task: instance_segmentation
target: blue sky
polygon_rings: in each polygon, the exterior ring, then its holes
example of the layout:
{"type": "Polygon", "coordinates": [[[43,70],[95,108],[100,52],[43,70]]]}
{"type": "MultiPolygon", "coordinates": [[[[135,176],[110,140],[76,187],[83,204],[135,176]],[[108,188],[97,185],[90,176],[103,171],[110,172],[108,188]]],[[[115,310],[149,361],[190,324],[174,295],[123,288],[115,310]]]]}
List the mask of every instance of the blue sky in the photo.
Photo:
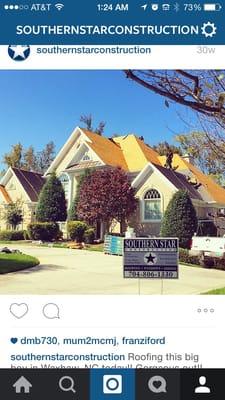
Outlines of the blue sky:
{"type": "Polygon", "coordinates": [[[96,125],[101,119],[107,123],[105,131],[106,136],[110,136],[115,133],[120,134],[134,133],[140,136],[144,136],[146,142],[153,145],[164,139],[172,143],[175,134],[191,131],[186,123],[195,120],[195,115],[190,111],[179,105],[171,105],[169,109],[165,105],[164,99],[128,80],[121,71],[0,71],[0,134],[1,138],[0,155],[0,163],[4,153],[9,151],[12,144],[20,142],[26,147],[32,145],[38,150],[44,147],[47,142],[54,140],[57,151],[63,145],[74,128],[79,124],[80,114],[92,114],[96,125]]]}

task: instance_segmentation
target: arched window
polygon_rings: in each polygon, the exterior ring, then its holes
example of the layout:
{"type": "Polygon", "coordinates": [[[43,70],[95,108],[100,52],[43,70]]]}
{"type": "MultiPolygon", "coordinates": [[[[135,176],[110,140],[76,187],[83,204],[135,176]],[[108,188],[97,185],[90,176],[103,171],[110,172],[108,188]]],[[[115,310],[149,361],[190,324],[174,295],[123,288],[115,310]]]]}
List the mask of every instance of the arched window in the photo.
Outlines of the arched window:
{"type": "Polygon", "coordinates": [[[89,152],[90,151],[86,151],[81,160],[81,162],[84,161],[82,162],[87,161],[91,161],[91,156],[89,152]]]}
{"type": "Polygon", "coordinates": [[[161,197],[159,192],[155,189],[151,189],[146,192],[143,200],[144,204],[144,220],[147,221],[157,221],[161,220],[162,216],[161,197]]]}
{"type": "Polygon", "coordinates": [[[64,189],[65,195],[66,200],[68,201],[69,197],[69,178],[67,174],[62,174],[59,178],[61,182],[64,189]]]}

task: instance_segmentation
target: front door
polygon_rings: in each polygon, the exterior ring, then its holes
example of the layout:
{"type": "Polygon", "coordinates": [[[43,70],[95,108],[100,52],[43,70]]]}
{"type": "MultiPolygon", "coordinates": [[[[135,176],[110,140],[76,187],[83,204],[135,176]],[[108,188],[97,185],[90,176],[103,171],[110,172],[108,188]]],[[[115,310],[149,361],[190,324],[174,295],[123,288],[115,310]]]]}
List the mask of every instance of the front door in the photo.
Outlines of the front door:
{"type": "Polygon", "coordinates": [[[106,231],[105,223],[104,223],[100,221],[98,221],[96,225],[96,239],[104,240],[105,231],[106,231]]]}

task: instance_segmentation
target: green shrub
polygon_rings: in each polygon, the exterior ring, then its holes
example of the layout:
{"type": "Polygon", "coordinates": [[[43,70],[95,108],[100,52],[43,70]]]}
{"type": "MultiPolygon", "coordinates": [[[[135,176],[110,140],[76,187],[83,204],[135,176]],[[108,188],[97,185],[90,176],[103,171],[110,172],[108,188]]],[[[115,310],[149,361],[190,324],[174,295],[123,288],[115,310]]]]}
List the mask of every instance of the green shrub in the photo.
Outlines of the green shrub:
{"type": "Polygon", "coordinates": [[[199,257],[197,256],[193,256],[189,255],[189,250],[181,248],[179,250],[179,261],[190,264],[200,265],[199,257]]]}
{"type": "Polygon", "coordinates": [[[94,243],[95,235],[95,229],[93,228],[88,228],[84,233],[84,242],[87,244],[92,244],[94,243]]]}
{"type": "Polygon", "coordinates": [[[80,243],[84,241],[84,234],[86,230],[87,232],[88,226],[85,222],[77,221],[69,221],[67,225],[69,235],[72,240],[76,240],[79,244],[80,243]]]}
{"type": "Polygon", "coordinates": [[[179,190],[173,196],[168,205],[166,210],[162,221],[160,233],[162,237],[178,237],[180,247],[188,249],[190,248],[191,239],[196,231],[198,222],[196,212],[191,200],[187,191],[179,190]]]}
{"type": "Polygon", "coordinates": [[[218,269],[225,270],[225,261],[224,259],[220,260],[216,259],[215,262],[214,268],[218,269]]]}
{"type": "Polygon", "coordinates": [[[5,231],[0,231],[0,241],[10,241],[27,240],[28,238],[28,236],[27,231],[23,230],[19,231],[13,230],[3,230],[5,231]]]}
{"type": "Polygon", "coordinates": [[[67,208],[64,189],[60,180],[54,172],[47,180],[42,189],[39,196],[38,203],[36,209],[36,220],[39,222],[61,222],[66,221],[67,217],[67,208]]]}
{"type": "Polygon", "coordinates": [[[57,223],[46,222],[42,223],[38,222],[40,223],[31,223],[28,227],[28,232],[30,239],[34,240],[51,241],[57,240],[60,236],[60,232],[59,227],[57,223]]]}

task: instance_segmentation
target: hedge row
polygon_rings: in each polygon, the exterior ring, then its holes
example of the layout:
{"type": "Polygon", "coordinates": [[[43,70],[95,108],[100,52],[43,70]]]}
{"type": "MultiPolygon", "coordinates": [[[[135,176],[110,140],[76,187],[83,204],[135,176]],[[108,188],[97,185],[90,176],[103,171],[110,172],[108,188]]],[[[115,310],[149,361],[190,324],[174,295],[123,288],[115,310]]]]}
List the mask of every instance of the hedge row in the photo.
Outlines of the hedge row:
{"type": "MultiPolygon", "coordinates": [[[[200,260],[201,259],[197,256],[193,256],[189,255],[189,251],[186,249],[179,248],[179,261],[189,264],[197,265],[201,265],[200,260]]],[[[217,258],[212,258],[209,264],[208,263],[208,267],[212,267],[215,269],[225,270],[225,260],[221,260],[217,258]]],[[[207,262],[206,265],[207,267],[207,262]]]]}
{"type": "Polygon", "coordinates": [[[32,223],[28,225],[28,231],[29,237],[33,240],[52,241],[60,239],[62,237],[62,233],[60,232],[59,225],[56,223],[48,223],[46,222],[42,223],[38,222],[40,223],[32,223]]]}
{"type": "Polygon", "coordinates": [[[0,241],[15,241],[24,240],[28,240],[29,238],[28,232],[25,230],[15,231],[3,230],[5,231],[0,231],[0,241]]]}
{"type": "Polygon", "coordinates": [[[181,248],[179,250],[179,261],[190,264],[199,265],[200,265],[199,257],[197,256],[193,256],[189,255],[189,250],[181,248]]]}
{"type": "Polygon", "coordinates": [[[69,237],[73,240],[75,240],[79,243],[80,243],[84,242],[88,244],[92,244],[94,242],[95,236],[95,230],[89,226],[84,222],[78,221],[69,221],[67,225],[69,237]]]}
{"type": "MultiPolygon", "coordinates": [[[[0,241],[8,241],[25,240],[32,239],[30,240],[53,241],[58,240],[62,238],[62,234],[57,223],[42,223],[38,222],[29,224],[27,231],[0,231],[0,241]]],[[[95,232],[94,228],[90,227],[86,223],[79,221],[69,221],[67,227],[69,236],[71,240],[75,240],[80,243],[84,242],[88,244],[93,244],[95,237],[95,232]]]]}

